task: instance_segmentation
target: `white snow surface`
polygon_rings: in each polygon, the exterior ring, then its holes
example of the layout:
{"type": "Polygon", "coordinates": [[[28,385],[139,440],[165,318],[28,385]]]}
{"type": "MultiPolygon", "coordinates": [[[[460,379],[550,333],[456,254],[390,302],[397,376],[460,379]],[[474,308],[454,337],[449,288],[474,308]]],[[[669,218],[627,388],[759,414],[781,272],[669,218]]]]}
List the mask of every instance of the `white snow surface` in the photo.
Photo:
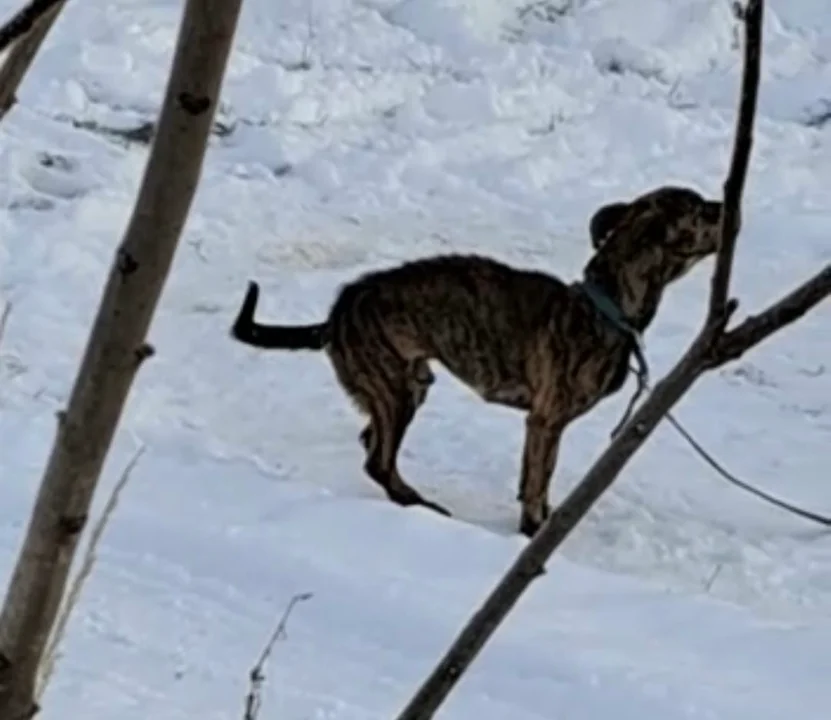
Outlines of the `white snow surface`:
{"type": "MultiPolygon", "coordinates": [[[[454,518],[393,506],[363,474],[358,417],[337,386],[323,355],[266,353],[232,342],[227,333],[249,277],[263,284],[260,318],[301,323],[321,319],[339,284],[362,271],[433,252],[474,250],[573,279],[589,257],[587,218],[596,207],[665,183],[683,183],[718,196],[731,151],[741,60],[728,1],[715,0],[246,0],[216,119],[226,131],[212,139],[194,206],[149,338],[158,352],[139,373],[95,502],[97,512],[138,444],[147,447],[102,542],[98,563],[71,623],[58,671],[44,701],[43,718],[240,718],[250,668],[288,600],[298,592],[315,593],[295,613],[268,666],[261,718],[352,720],[392,719],[523,545],[515,498],[523,416],[485,403],[443,373],[405,441],[401,471],[419,491],[454,510],[454,518]]],[[[449,720],[826,719],[831,690],[831,539],[828,532],[763,504],[719,480],[669,427],[661,426],[496,634],[440,714],[449,720]]],[[[0,579],[11,570],[54,433],[55,413],[66,401],[113,254],[128,220],[147,157],[147,145],[119,143],[88,126],[133,127],[155,118],[163,93],[183,4],[170,0],[69,2],[0,130],[0,300],[14,304],[0,352],[0,579]]],[[[734,279],[743,314],[760,309],[831,258],[831,13],[825,0],[774,0],[768,3],[759,115],[734,279]]],[[[715,456],[746,480],[820,512],[831,513],[831,314],[826,304],[734,364],[699,381],[676,414],[715,456]]],[[[645,340],[654,376],[660,376],[681,353],[703,319],[710,263],[672,288],[645,340]]],[[[567,430],[553,487],[554,502],[571,489],[605,445],[632,389],[628,388],[567,430]]],[[[0,0],[4,18],[18,8],[17,0],[0,0]]]]}

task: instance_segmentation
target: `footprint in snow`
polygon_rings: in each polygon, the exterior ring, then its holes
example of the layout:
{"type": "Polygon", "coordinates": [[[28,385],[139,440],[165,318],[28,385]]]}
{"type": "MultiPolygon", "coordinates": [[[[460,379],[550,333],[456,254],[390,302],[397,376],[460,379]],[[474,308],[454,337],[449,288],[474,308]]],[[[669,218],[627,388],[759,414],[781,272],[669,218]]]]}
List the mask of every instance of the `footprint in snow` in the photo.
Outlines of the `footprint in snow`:
{"type": "MultiPolygon", "coordinates": [[[[99,184],[96,178],[82,166],[80,161],[76,158],[51,152],[42,151],[27,159],[20,168],[19,173],[32,190],[43,196],[67,200],[82,197],[99,184]]],[[[46,203],[36,202],[21,204],[39,209],[46,203]]]]}

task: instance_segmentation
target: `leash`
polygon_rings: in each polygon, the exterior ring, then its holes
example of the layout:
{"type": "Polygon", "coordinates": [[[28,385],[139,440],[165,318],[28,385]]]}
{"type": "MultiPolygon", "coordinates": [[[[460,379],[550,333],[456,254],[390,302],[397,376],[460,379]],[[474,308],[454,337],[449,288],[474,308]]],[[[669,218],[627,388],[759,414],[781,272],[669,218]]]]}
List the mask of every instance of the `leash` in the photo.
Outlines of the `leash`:
{"type": "Polygon", "coordinates": [[[666,417],[675,429],[688,443],[706,463],[710,465],[723,479],[737,487],[767,502],[802,518],[817,523],[826,527],[831,527],[831,518],[806,510],[759,489],[742,480],[730,472],[705,449],[671,414],[667,413],[666,417]]]}
{"type": "MultiPolygon", "coordinates": [[[[638,385],[620,421],[611,433],[612,440],[616,437],[629,418],[637,402],[646,392],[650,391],[648,366],[646,361],[641,335],[626,319],[618,305],[592,281],[584,280],[582,289],[600,313],[617,329],[633,341],[632,349],[638,364],[637,370],[630,367],[629,371],[636,375],[638,385]]],[[[802,508],[759,489],[733,474],[698,442],[692,435],[669,411],[665,416],[673,427],[698,455],[726,481],[736,487],[779,508],[804,519],[831,528],[831,518],[802,508]]]]}
{"type": "MultiPolygon", "coordinates": [[[[806,520],[831,528],[831,517],[826,516],[807,510],[766,492],[741,479],[731,472],[697,441],[694,437],[669,411],[665,417],[676,431],[709,466],[714,469],[721,478],[734,486],[751,494],[756,497],[806,520]]],[[[625,417],[619,428],[628,418],[625,417]]],[[[630,407],[634,404],[630,402],[630,407]]]]}
{"type": "Polygon", "coordinates": [[[589,279],[584,279],[580,287],[596,308],[610,323],[614,327],[630,339],[632,352],[635,356],[638,366],[636,373],[638,385],[621,419],[610,435],[614,439],[629,419],[636,404],[648,389],[649,385],[649,370],[645,355],[643,341],[640,333],[626,318],[620,306],[615,302],[597,285],[589,279]]]}

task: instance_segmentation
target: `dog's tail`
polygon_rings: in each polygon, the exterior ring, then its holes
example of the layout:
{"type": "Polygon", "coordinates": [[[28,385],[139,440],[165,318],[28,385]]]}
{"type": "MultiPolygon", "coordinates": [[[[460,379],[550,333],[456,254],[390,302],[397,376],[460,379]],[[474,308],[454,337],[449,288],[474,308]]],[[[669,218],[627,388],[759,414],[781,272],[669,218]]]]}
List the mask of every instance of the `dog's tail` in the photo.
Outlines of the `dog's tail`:
{"type": "Polygon", "coordinates": [[[259,295],[259,285],[251,281],[239,312],[231,330],[232,337],[245,344],[264,349],[307,350],[322,350],[328,342],[328,323],[300,326],[262,325],[253,320],[259,295]]]}

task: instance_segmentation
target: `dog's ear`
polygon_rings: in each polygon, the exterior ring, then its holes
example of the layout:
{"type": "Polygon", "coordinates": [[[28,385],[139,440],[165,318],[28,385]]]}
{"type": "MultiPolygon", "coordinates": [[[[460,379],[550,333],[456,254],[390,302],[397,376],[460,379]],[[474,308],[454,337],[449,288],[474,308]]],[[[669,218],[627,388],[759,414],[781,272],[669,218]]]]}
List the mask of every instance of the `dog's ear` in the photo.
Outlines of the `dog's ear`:
{"type": "Polygon", "coordinates": [[[592,245],[595,250],[599,250],[603,245],[611,232],[617,227],[630,207],[627,203],[620,202],[601,206],[592,216],[590,220],[589,227],[592,245]]]}

